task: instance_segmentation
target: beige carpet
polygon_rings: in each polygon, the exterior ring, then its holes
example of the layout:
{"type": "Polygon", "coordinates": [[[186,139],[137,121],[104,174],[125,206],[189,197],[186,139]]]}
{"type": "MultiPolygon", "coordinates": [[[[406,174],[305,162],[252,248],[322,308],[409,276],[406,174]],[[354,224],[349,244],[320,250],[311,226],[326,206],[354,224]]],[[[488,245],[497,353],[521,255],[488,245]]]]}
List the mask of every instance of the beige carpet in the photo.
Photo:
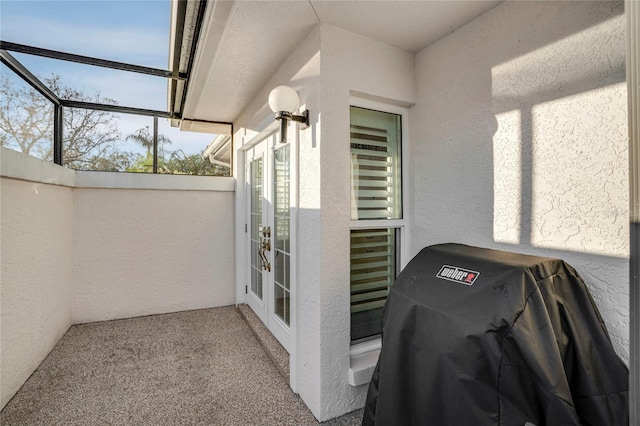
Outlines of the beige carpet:
{"type": "MultiPolygon", "coordinates": [[[[47,357],[0,414],[0,424],[5,425],[315,425],[319,424],[300,398],[291,391],[288,384],[278,372],[234,306],[72,326],[47,357]]],[[[329,422],[341,425],[360,424],[361,413],[355,413],[329,422]]]]}

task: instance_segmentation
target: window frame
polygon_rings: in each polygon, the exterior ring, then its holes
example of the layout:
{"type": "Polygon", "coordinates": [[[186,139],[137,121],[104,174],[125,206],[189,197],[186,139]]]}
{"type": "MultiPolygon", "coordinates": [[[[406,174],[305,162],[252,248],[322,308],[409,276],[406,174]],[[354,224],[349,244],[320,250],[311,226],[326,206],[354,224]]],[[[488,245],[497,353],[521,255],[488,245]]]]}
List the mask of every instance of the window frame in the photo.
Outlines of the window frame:
{"type": "MultiPolygon", "coordinates": [[[[401,181],[400,190],[402,218],[398,219],[370,219],[350,220],[350,230],[395,228],[397,230],[396,237],[396,276],[406,266],[408,241],[407,225],[409,218],[407,207],[411,203],[407,192],[408,172],[407,160],[408,144],[408,108],[394,104],[366,98],[350,96],[349,111],[354,107],[368,109],[385,113],[400,115],[400,138],[400,151],[401,181]]],[[[373,359],[377,360],[381,339],[380,335],[373,336],[353,342],[350,335],[350,344],[351,366],[349,374],[349,382],[353,385],[360,381],[357,377],[362,375],[358,373],[362,368],[366,370],[371,369],[370,362],[353,362],[357,359],[373,359]],[[354,364],[358,364],[357,371],[354,370],[354,364]]],[[[368,382],[369,376],[364,383],[368,382]]],[[[349,127],[351,122],[349,118],[349,127]]]]}
{"type": "Polygon", "coordinates": [[[350,206],[351,214],[351,221],[380,221],[400,220],[404,217],[403,204],[402,183],[404,182],[402,157],[403,149],[402,143],[403,115],[387,109],[364,107],[351,104],[350,109],[350,120],[354,115],[354,109],[359,110],[355,115],[370,113],[374,115],[384,115],[391,116],[395,124],[399,124],[400,129],[393,127],[386,128],[390,124],[382,122],[378,128],[370,128],[366,125],[356,125],[355,129],[350,125],[350,143],[354,144],[353,132],[359,135],[355,137],[356,150],[355,155],[359,157],[363,156],[369,158],[359,158],[354,165],[353,160],[354,153],[350,145],[352,159],[351,176],[352,188],[352,202],[354,197],[359,201],[357,191],[361,190],[360,184],[368,187],[366,191],[373,200],[368,200],[362,205],[358,202],[350,206]],[[386,143],[387,153],[391,153],[393,157],[385,157],[390,160],[393,167],[390,184],[387,188],[392,199],[388,216],[380,212],[372,215],[373,211],[380,211],[382,207],[375,204],[380,202],[381,186],[371,184],[378,182],[376,178],[383,172],[379,170],[383,165],[385,156],[379,156],[379,142],[375,140],[384,129],[389,130],[393,129],[401,131],[387,140],[389,142],[399,135],[400,140],[392,144],[386,143]],[[354,176],[354,166],[358,167],[359,173],[354,176]],[[400,186],[395,179],[400,178],[400,186]],[[354,214],[358,217],[354,219],[354,214]],[[370,141],[367,136],[371,137],[370,141]]]}

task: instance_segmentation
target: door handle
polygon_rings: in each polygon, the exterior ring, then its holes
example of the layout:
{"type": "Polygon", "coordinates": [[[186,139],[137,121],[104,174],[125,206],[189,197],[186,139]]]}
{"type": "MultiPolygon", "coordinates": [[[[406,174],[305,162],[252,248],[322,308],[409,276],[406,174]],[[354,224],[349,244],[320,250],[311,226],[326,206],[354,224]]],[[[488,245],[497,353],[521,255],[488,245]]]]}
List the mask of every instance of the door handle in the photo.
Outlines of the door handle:
{"type": "Polygon", "coordinates": [[[261,259],[263,269],[271,272],[271,266],[266,256],[265,252],[271,250],[270,238],[270,226],[262,229],[262,236],[259,236],[259,255],[261,259]]]}

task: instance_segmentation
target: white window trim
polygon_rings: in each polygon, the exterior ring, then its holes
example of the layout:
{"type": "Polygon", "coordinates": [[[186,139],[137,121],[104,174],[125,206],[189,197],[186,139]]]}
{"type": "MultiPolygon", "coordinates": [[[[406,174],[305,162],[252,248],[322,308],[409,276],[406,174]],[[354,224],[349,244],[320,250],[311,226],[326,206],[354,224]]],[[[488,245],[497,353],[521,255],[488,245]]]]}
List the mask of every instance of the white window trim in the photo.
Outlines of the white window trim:
{"type": "Polygon", "coordinates": [[[371,229],[394,228],[405,228],[405,219],[391,219],[389,220],[370,220],[350,221],[350,230],[367,229],[371,229]]]}
{"type": "MultiPolygon", "coordinates": [[[[403,219],[383,220],[359,220],[350,222],[350,230],[376,228],[399,228],[400,238],[399,248],[400,254],[400,269],[404,268],[408,262],[407,258],[409,245],[408,240],[407,224],[409,220],[407,207],[410,203],[409,195],[407,190],[408,174],[408,130],[408,109],[403,107],[362,98],[350,96],[350,106],[359,107],[401,115],[402,138],[401,145],[402,207],[403,219]]],[[[348,383],[352,386],[360,386],[369,383],[378,360],[382,345],[381,338],[360,343],[352,344],[349,351],[350,357],[350,366],[348,372],[348,383]]]]}

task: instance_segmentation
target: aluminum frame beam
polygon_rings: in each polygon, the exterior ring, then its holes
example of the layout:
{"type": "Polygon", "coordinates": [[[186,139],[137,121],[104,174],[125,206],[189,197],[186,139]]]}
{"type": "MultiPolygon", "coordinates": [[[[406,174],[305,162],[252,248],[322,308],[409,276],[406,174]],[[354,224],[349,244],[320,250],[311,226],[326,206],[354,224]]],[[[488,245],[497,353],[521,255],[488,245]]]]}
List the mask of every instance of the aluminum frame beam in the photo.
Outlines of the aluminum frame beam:
{"type": "Polygon", "coordinates": [[[163,111],[139,108],[116,105],[95,103],[62,99],[61,103],[63,107],[80,108],[98,110],[112,112],[133,114],[147,116],[155,116],[165,118],[176,118],[169,113],[170,112],[163,111]]]}
{"type": "Polygon", "coordinates": [[[186,79],[186,76],[166,70],[114,61],[85,56],[31,46],[0,40],[0,49],[54,59],[107,68],[167,78],[171,79],[182,80],[186,79]]]}
{"type": "Polygon", "coordinates": [[[6,50],[4,49],[0,49],[0,58],[2,63],[4,64],[16,74],[20,77],[37,91],[50,101],[56,105],[61,105],[61,100],[53,91],[34,75],[6,50]]]}

